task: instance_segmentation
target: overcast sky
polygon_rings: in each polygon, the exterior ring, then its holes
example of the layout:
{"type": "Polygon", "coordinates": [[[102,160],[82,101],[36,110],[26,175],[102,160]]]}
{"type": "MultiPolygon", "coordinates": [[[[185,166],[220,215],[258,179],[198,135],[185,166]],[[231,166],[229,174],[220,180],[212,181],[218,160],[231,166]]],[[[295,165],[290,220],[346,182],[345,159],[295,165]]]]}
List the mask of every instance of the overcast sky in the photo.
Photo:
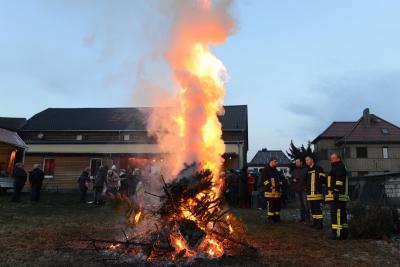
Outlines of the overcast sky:
{"type": "MultiPolygon", "coordinates": [[[[232,6],[232,12],[237,20],[237,28],[225,43],[212,49],[225,65],[229,73],[225,105],[247,104],[249,109],[250,158],[262,147],[286,150],[291,139],[300,144],[314,138],[334,120],[357,120],[365,107],[371,107],[371,112],[399,125],[400,117],[400,0],[326,0],[277,0],[273,1],[249,0],[239,0],[232,6]]],[[[161,42],[169,27],[154,0],[129,1],[79,0],[0,0],[0,116],[30,117],[48,107],[110,107],[146,105],[137,95],[138,77],[147,61],[152,59],[149,50],[157,42],[161,42]]],[[[162,69],[147,70],[147,73],[162,73],[162,69]]],[[[155,75],[155,79],[163,80],[155,75]]]]}

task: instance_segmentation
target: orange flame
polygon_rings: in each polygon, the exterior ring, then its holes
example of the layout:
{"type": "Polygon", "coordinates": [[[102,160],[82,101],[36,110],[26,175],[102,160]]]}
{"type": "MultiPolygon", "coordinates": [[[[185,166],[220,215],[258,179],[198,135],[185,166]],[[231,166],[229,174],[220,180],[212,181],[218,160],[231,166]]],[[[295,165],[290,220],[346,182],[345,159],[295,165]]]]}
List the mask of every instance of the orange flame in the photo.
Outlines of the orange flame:
{"type": "Polygon", "coordinates": [[[171,243],[174,247],[176,251],[176,254],[172,256],[175,258],[177,253],[182,252],[180,251],[185,250],[185,252],[184,256],[186,257],[190,257],[195,255],[196,253],[192,250],[189,249],[182,237],[177,237],[173,235],[170,235],[171,243]]]}
{"type": "MultiPolygon", "coordinates": [[[[166,59],[172,70],[173,80],[177,86],[174,97],[171,101],[165,100],[155,105],[161,106],[166,102],[172,105],[168,110],[156,110],[151,114],[148,125],[148,133],[156,135],[161,151],[169,155],[166,165],[171,167],[169,175],[174,176],[182,169],[185,163],[197,162],[201,171],[207,169],[212,172],[213,184],[212,189],[205,192],[201,192],[193,199],[181,206],[181,217],[197,222],[203,230],[208,227],[202,224],[202,220],[190,212],[190,207],[195,205],[196,199],[216,200],[220,196],[223,183],[220,177],[223,160],[222,156],[225,152],[225,145],[222,139],[222,128],[217,115],[223,115],[223,101],[225,94],[224,86],[227,75],[223,64],[210,50],[210,45],[224,42],[234,25],[234,21],[228,13],[231,0],[212,1],[208,0],[180,1],[172,30],[172,37],[166,55],[166,59]]],[[[223,254],[223,246],[215,239],[208,237],[202,242],[202,249],[211,256],[218,256],[223,254]]],[[[180,238],[170,237],[178,250],[186,249],[185,243],[180,238]]]]}

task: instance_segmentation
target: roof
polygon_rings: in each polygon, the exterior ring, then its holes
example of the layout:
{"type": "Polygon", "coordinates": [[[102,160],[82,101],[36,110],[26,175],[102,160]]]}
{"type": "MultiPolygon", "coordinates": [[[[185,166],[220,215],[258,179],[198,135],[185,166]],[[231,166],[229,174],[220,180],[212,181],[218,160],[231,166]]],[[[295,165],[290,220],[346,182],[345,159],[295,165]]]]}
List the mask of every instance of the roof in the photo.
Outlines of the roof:
{"type": "Polygon", "coordinates": [[[367,110],[367,113],[362,116],[358,121],[350,122],[334,122],[324,131],[316,138],[312,141],[313,145],[322,139],[334,139],[338,143],[387,143],[400,142],[400,128],[397,126],[373,114],[369,114],[369,110],[367,110]],[[369,119],[369,125],[364,124],[367,115],[369,119]],[[384,134],[381,129],[386,129],[390,132],[388,134],[384,134]]]}
{"type": "Polygon", "coordinates": [[[25,124],[27,120],[24,118],[16,118],[4,117],[0,117],[0,128],[7,129],[13,131],[17,131],[21,129],[25,124]]]}
{"type": "MultiPolygon", "coordinates": [[[[146,120],[153,108],[145,108],[49,108],[35,115],[28,120],[22,131],[117,131],[121,130],[146,131],[146,120]]],[[[247,130],[247,105],[239,105],[237,106],[225,106],[225,114],[219,117],[223,130],[247,130]]]]}
{"type": "Polygon", "coordinates": [[[12,145],[17,147],[26,148],[27,146],[17,133],[6,129],[0,128],[0,143],[2,143],[12,145]]]}
{"type": "Polygon", "coordinates": [[[370,115],[371,119],[370,126],[366,126],[363,122],[363,118],[360,119],[354,126],[349,133],[339,140],[339,143],[345,142],[356,143],[400,143],[400,128],[397,126],[373,114],[370,115]],[[387,129],[388,134],[383,133],[382,129],[387,129]]]}
{"type": "Polygon", "coordinates": [[[316,143],[319,139],[329,138],[329,139],[333,138],[334,139],[339,139],[343,137],[348,133],[350,132],[357,122],[333,122],[330,126],[315,139],[312,143],[316,143]]]}
{"type": "Polygon", "coordinates": [[[273,150],[261,149],[263,150],[259,150],[253,158],[248,165],[249,166],[265,166],[269,161],[272,157],[276,157],[278,161],[278,165],[290,165],[291,163],[289,159],[284,153],[283,151],[279,150],[273,150]]]}

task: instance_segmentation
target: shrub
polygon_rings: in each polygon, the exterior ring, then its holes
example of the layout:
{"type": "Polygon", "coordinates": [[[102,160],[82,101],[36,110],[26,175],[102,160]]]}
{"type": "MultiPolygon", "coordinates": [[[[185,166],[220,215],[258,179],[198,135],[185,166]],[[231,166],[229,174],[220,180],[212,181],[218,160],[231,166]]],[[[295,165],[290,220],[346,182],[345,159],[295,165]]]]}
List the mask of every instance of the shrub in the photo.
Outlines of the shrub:
{"type": "Polygon", "coordinates": [[[349,206],[350,219],[349,224],[349,232],[353,238],[369,238],[380,239],[386,236],[391,236],[398,231],[398,227],[399,221],[398,217],[397,210],[386,206],[371,205],[367,206],[357,203],[349,206]]]}

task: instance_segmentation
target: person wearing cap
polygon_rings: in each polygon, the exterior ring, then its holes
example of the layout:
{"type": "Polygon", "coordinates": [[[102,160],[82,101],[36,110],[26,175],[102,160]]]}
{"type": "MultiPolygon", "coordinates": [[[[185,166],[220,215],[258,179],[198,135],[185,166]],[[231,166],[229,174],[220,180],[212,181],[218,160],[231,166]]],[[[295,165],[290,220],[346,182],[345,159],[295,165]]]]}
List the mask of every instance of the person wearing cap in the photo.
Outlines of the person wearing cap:
{"type": "Polygon", "coordinates": [[[312,227],[319,230],[323,229],[323,221],[322,204],[324,199],[323,190],[323,186],[326,182],[326,175],[321,167],[315,163],[313,156],[307,156],[305,160],[306,160],[306,164],[308,168],[307,180],[306,185],[307,200],[309,201],[311,210],[311,215],[313,222],[312,227]]]}
{"type": "Polygon", "coordinates": [[[116,195],[118,192],[121,186],[121,181],[119,176],[117,172],[117,169],[115,165],[112,165],[112,166],[111,170],[108,170],[107,177],[107,194],[112,197],[116,195]]]}
{"type": "Polygon", "coordinates": [[[265,188],[265,193],[264,195],[267,201],[267,215],[268,221],[275,222],[281,222],[280,216],[281,206],[282,182],[280,174],[277,168],[278,162],[276,158],[272,157],[269,161],[267,166],[262,170],[261,177],[262,183],[265,188]]]}
{"type": "Polygon", "coordinates": [[[41,170],[40,165],[41,164],[35,164],[33,167],[32,171],[29,174],[29,180],[31,187],[31,201],[36,202],[38,202],[40,199],[40,194],[42,185],[44,178],[44,172],[41,170]]]}

